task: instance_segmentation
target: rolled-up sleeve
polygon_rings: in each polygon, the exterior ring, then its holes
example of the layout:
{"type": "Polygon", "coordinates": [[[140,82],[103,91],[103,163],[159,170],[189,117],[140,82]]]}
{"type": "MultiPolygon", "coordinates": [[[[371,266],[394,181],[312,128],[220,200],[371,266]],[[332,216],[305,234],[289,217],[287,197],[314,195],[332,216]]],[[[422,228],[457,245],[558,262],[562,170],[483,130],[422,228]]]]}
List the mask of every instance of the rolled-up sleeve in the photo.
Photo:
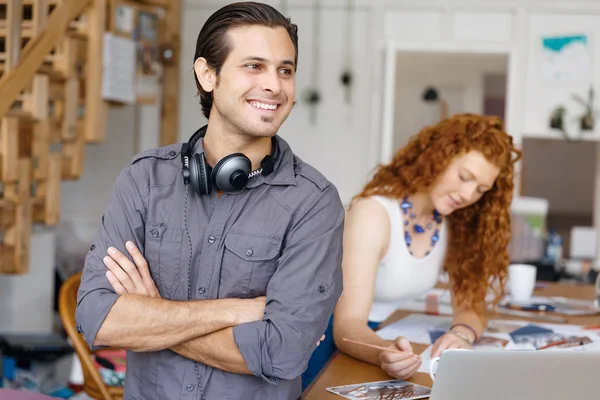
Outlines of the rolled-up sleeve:
{"type": "Polygon", "coordinates": [[[296,221],[291,228],[285,240],[286,244],[278,261],[277,269],[267,288],[267,301],[264,320],[236,325],[233,329],[234,339],[249,369],[256,375],[271,383],[277,383],[278,379],[288,380],[295,379],[303,373],[321,335],[325,332],[329,319],[342,292],[342,272],[341,267],[344,218],[344,210],[336,188],[331,184],[316,196],[312,203],[296,221]]]}
{"type": "Polygon", "coordinates": [[[90,348],[95,349],[99,347],[94,345],[97,334],[107,315],[118,297],[105,275],[107,270],[102,260],[107,254],[107,248],[112,246],[119,249],[123,254],[128,254],[125,248],[126,241],[133,241],[143,254],[145,233],[144,227],[145,215],[144,202],[132,175],[139,173],[131,164],[121,172],[116,181],[112,194],[101,221],[99,230],[86,256],[77,301],[76,316],[77,330],[82,333],[90,348]]]}

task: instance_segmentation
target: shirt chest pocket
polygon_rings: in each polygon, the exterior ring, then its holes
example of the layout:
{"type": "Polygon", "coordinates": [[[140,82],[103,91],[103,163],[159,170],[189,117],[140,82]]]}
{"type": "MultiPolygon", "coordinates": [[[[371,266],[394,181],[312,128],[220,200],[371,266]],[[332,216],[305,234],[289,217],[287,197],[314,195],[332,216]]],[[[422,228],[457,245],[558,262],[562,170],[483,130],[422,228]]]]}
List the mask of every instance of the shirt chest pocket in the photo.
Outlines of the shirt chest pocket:
{"type": "Polygon", "coordinates": [[[275,238],[238,233],[228,232],[224,242],[224,251],[219,286],[219,298],[253,298],[265,295],[268,283],[275,272],[281,244],[281,240],[275,238]]]}
{"type": "Polygon", "coordinates": [[[151,226],[146,235],[146,256],[152,277],[160,293],[163,298],[172,298],[180,283],[181,273],[181,257],[183,237],[183,229],[177,228],[169,228],[162,226],[151,226]]]}

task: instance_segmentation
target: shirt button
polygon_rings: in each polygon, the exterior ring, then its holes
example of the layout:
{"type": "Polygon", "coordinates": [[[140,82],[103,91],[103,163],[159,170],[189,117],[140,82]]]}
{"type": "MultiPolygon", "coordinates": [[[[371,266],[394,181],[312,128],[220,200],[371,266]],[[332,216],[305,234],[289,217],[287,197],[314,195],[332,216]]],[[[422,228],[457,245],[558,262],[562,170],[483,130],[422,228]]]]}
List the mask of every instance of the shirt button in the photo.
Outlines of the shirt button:
{"type": "Polygon", "coordinates": [[[93,251],[96,247],[93,243],[90,248],[90,251],[93,251]]]}
{"type": "Polygon", "coordinates": [[[253,254],[253,250],[251,249],[247,249],[246,254],[248,256],[252,256],[253,254]]]}
{"type": "Polygon", "coordinates": [[[210,236],[208,239],[208,241],[211,245],[212,244],[215,242],[216,238],[214,236],[210,236]]]}
{"type": "Polygon", "coordinates": [[[161,235],[160,234],[156,229],[153,229],[151,232],[152,237],[157,238],[161,235]]]}
{"type": "Polygon", "coordinates": [[[174,157],[176,154],[176,152],[174,151],[170,151],[169,154],[170,156],[174,157]]]}
{"type": "Polygon", "coordinates": [[[200,294],[204,294],[206,290],[205,289],[204,287],[200,287],[198,290],[198,291],[200,294]]]}
{"type": "Polygon", "coordinates": [[[323,292],[324,294],[326,290],[325,285],[321,284],[320,284],[318,288],[318,291],[323,294],[323,292]]]}
{"type": "Polygon", "coordinates": [[[192,391],[194,390],[194,386],[190,384],[191,385],[187,385],[187,389],[188,391],[192,391]]]}

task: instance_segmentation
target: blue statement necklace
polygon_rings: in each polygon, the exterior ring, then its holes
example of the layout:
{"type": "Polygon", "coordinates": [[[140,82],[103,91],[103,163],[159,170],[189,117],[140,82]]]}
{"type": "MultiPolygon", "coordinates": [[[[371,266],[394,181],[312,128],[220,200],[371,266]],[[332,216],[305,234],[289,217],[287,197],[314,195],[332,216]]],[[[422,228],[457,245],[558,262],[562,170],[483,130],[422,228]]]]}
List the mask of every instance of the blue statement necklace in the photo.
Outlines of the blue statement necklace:
{"type": "MultiPolygon", "coordinates": [[[[425,255],[429,254],[439,239],[439,225],[442,221],[441,213],[434,209],[433,212],[433,218],[431,222],[424,226],[413,221],[412,225],[414,229],[412,229],[415,234],[423,234],[433,229],[435,223],[435,229],[432,234],[431,238],[430,247],[425,255]]],[[[412,220],[416,219],[416,214],[412,211],[413,205],[405,195],[400,205],[402,210],[403,222],[406,228],[404,235],[406,244],[412,256],[413,253],[410,249],[412,242],[412,237],[410,229],[408,227],[412,220]]]]}

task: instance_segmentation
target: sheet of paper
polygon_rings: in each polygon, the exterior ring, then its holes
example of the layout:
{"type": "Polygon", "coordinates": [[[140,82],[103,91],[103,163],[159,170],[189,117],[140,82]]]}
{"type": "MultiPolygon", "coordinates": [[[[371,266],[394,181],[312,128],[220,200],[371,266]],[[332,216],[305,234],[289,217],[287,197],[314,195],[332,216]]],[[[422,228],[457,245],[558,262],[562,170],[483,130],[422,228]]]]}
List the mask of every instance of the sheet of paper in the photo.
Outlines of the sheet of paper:
{"type": "MultiPolygon", "coordinates": [[[[399,336],[405,336],[411,343],[432,344],[431,339],[431,333],[434,331],[447,331],[452,324],[452,318],[447,316],[436,316],[420,314],[412,314],[376,332],[382,339],[393,340],[399,336]]],[[[508,340],[510,343],[505,346],[505,349],[514,348],[519,349],[523,348],[514,345],[509,334],[517,329],[529,325],[534,325],[552,330],[557,334],[567,336],[586,336],[595,341],[600,341],[600,331],[583,330],[581,326],[565,324],[539,323],[517,320],[493,320],[488,321],[488,327],[483,336],[503,340],[508,340]]],[[[489,339],[485,344],[495,348],[499,344],[489,339]]]]}
{"type": "Polygon", "coordinates": [[[130,104],[135,103],[135,92],[134,88],[135,80],[135,65],[136,55],[135,44],[132,39],[123,38],[106,31],[104,36],[103,69],[104,73],[102,81],[102,95],[103,99],[115,101],[130,104]]]}
{"type": "Polygon", "coordinates": [[[411,342],[416,343],[430,344],[430,330],[448,330],[452,322],[452,318],[444,316],[436,316],[420,314],[412,314],[376,332],[382,339],[393,340],[399,336],[403,336],[411,342]]]}

